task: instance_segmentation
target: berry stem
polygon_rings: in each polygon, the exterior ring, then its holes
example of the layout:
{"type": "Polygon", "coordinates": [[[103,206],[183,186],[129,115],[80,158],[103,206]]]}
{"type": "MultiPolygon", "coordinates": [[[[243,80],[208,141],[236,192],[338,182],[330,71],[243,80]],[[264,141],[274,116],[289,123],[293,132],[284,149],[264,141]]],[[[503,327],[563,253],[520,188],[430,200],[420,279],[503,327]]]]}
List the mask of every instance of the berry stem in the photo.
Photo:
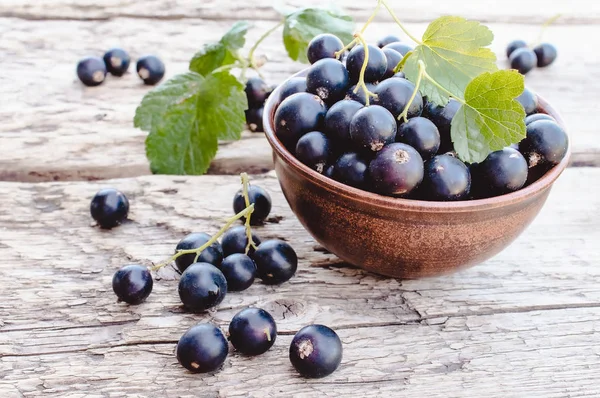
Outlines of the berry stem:
{"type": "Polygon", "coordinates": [[[393,71],[394,73],[394,74],[399,72],[402,70],[408,59],[413,53],[413,51],[410,51],[406,53],[401,60],[396,66],[393,71]]]}
{"type": "Polygon", "coordinates": [[[408,122],[408,113],[409,109],[413,102],[416,96],[419,91],[420,85],[425,72],[425,65],[423,61],[419,59],[418,64],[419,72],[417,78],[414,90],[410,98],[402,112],[398,117],[398,121],[402,119],[400,118],[404,118],[404,122],[408,122]]]}
{"type": "Polygon", "coordinates": [[[379,11],[380,7],[381,7],[382,1],[380,0],[378,0],[377,5],[373,12],[369,18],[365,23],[360,31],[361,36],[366,30],[366,29],[374,19],[379,11]]]}
{"type": "Polygon", "coordinates": [[[562,16],[563,15],[559,13],[550,18],[543,23],[537,38],[536,42],[531,43],[529,46],[533,48],[542,42],[542,38],[544,33],[548,26],[549,26],[562,16]]]}
{"type": "Polygon", "coordinates": [[[376,94],[369,91],[366,85],[364,80],[364,76],[369,59],[369,51],[368,46],[361,33],[356,33],[355,36],[361,43],[364,49],[365,55],[364,61],[360,71],[359,80],[354,91],[355,95],[361,87],[365,93],[365,105],[369,106],[370,103],[369,98],[371,96],[376,97],[376,94]]]}
{"type": "Polygon", "coordinates": [[[280,21],[280,22],[264,33],[251,48],[249,51],[247,60],[248,60],[249,67],[250,67],[254,69],[259,69],[255,66],[254,61],[254,54],[259,45],[271,34],[280,27],[284,24],[284,21],[280,21]]]}
{"type": "Polygon", "coordinates": [[[348,44],[341,49],[341,50],[334,53],[336,59],[339,59],[342,54],[351,47],[359,41],[355,38],[348,44]]]}
{"type": "Polygon", "coordinates": [[[271,341],[271,335],[268,327],[266,327],[265,329],[264,327],[264,332],[266,335],[268,341],[271,341]]]}
{"type": "Polygon", "coordinates": [[[420,46],[422,44],[422,42],[410,34],[406,28],[403,25],[390,7],[387,3],[386,0],[379,0],[379,3],[382,3],[394,20],[408,37],[420,46]]]}
{"type": "MultiPolygon", "coordinates": [[[[246,217],[245,224],[245,228],[247,239],[247,243],[245,251],[246,256],[252,246],[255,250],[257,248],[256,244],[253,240],[250,222],[251,214],[246,217]]],[[[248,190],[249,186],[249,180],[246,172],[241,173],[241,177],[243,188],[243,194],[246,207],[249,207],[250,205],[248,190]]]]}

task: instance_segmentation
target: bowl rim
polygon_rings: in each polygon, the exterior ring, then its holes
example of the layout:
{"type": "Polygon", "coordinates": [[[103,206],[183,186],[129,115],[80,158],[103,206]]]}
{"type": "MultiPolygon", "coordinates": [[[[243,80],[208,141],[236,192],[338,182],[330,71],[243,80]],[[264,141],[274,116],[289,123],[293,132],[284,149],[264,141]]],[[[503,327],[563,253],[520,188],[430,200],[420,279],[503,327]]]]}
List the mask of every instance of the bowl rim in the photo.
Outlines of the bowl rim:
{"type": "Polygon", "coordinates": [[[373,207],[388,209],[419,212],[445,212],[456,213],[490,209],[507,206],[523,201],[542,192],[550,187],[567,167],[570,161],[572,146],[572,141],[562,117],[544,98],[532,91],[538,100],[538,110],[553,117],[564,130],[568,137],[567,151],[561,162],[553,167],[537,180],[522,189],[506,194],[489,198],[460,201],[428,201],[387,196],[349,186],[327,177],[308,167],[298,160],[292,153],[288,151],[276,135],[273,128],[275,111],[279,103],[279,96],[283,84],[293,77],[303,77],[307,74],[309,66],[285,79],[269,96],[264,106],[263,121],[265,136],[277,156],[304,178],[335,195],[373,207]]]}

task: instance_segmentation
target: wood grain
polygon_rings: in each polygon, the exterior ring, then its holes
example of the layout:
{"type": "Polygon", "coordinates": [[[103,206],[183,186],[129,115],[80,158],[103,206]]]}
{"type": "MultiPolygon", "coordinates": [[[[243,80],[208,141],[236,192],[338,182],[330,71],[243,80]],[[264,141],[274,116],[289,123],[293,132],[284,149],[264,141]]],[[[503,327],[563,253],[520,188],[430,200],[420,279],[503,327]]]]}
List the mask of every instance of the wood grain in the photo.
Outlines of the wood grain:
{"type": "Polygon", "coordinates": [[[0,392],[2,397],[55,395],[66,396],[191,396],[197,388],[205,396],[316,396],[360,393],[369,397],[401,393],[423,396],[481,396],[482,391],[494,397],[548,396],[557,397],[600,393],[594,379],[600,367],[600,278],[598,240],[600,196],[581,193],[581,186],[589,193],[600,190],[600,170],[593,168],[570,168],[560,177],[540,215],[514,245],[484,264],[450,276],[409,281],[383,278],[346,265],[314,243],[289,210],[273,173],[253,177],[251,182],[264,186],[272,194],[274,207],[267,223],[255,230],[263,238],[287,239],[300,256],[297,276],[281,286],[264,286],[259,281],[244,293],[230,293],[216,310],[203,314],[189,314],[182,310],[176,291],[177,275],[169,266],[158,272],[153,292],[148,301],[136,307],[117,303],[109,285],[113,272],[123,264],[134,262],[148,264],[164,259],[182,236],[191,231],[215,232],[231,213],[230,199],[239,186],[238,176],[169,177],[153,176],[97,182],[0,183],[0,289],[0,392]],[[198,321],[212,321],[225,329],[236,311],[249,305],[262,307],[273,313],[281,333],[273,349],[259,358],[244,358],[232,352],[223,369],[214,375],[190,375],[177,364],[172,351],[182,332],[198,321]],[[308,323],[325,323],[338,331],[344,343],[345,355],[341,369],[325,380],[307,381],[296,377],[285,354],[293,333],[308,323]],[[130,198],[132,209],[129,222],[108,232],[93,227],[89,215],[89,200],[99,187],[117,186],[130,198]]]}

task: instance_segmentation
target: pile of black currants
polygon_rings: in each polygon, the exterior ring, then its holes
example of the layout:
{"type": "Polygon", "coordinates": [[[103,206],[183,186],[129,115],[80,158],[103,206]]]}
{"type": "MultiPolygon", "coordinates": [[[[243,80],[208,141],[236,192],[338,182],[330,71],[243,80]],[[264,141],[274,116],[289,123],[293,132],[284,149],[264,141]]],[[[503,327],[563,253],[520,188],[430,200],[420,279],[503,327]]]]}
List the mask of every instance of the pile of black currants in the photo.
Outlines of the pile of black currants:
{"type": "Polygon", "coordinates": [[[263,125],[263,113],[265,101],[270,95],[274,89],[274,87],[270,86],[260,77],[252,77],[247,80],[245,88],[245,91],[248,103],[248,109],[245,111],[246,121],[248,128],[251,132],[264,132],[263,125]]]}
{"type": "Polygon", "coordinates": [[[532,48],[530,48],[526,42],[520,39],[512,41],[507,45],[506,52],[511,68],[518,70],[521,74],[525,75],[536,67],[542,68],[550,65],[557,59],[557,50],[555,46],[550,43],[541,43],[532,48]]]}
{"type": "Polygon", "coordinates": [[[444,107],[429,102],[418,93],[406,111],[407,121],[400,117],[413,94],[416,86],[401,73],[394,73],[394,68],[412,47],[391,36],[384,38],[376,45],[367,44],[368,58],[363,45],[356,45],[347,53],[338,37],[329,34],[315,36],[308,46],[307,54],[311,64],[305,77],[293,77],[282,84],[274,119],[275,134],[281,142],[299,161],[319,173],[349,186],[387,196],[430,201],[451,201],[476,199],[500,195],[521,189],[535,177],[560,162],[566,153],[568,144],[566,133],[552,117],[539,111],[536,95],[527,88],[518,100],[526,110],[527,137],[520,143],[491,153],[480,164],[466,164],[456,157],[450,133],[451,121],[461,105],[453,99],[444,107]],[[375,96],[366,96],[365,88],[375,96]]]}

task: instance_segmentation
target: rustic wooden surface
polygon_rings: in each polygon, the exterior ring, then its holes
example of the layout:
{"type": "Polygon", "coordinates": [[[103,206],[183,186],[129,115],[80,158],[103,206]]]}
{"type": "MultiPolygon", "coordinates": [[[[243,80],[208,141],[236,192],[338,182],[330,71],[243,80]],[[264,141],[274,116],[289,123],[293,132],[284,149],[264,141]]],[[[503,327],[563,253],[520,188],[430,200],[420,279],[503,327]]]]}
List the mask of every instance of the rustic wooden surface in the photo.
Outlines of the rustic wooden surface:
{"type": "MultiPolygon", "coordinates": [[[[560,56],[554,66],[528,74],[525,81],[558,109],[568,124],[574,149],[572,166],[560,177],[540,215],[515,243],[486,263],[450,276],[408,281],[383,278],[346,265],[315,243],[289,211],[271,167],[271,152],[263,136],[247,132],[241,141],[222,144],[210,172],[218,175],[197,177],[150,176],[143,145],[145,134],[131,126],[135,108],[147,90],[133,73],[95,88],[83,88],[73,72],[78,58],[121,44],[135,57],[152,51],[166,60],[168,77],[185,70],[190,56],[205,41],[216,40],[237,18],[252,18],[258,26],[247,36],[250,44],[277,19],[268,1],[240,2],[172,0],[125,1],[121,0],[1,0],[0,5],[0,241],[0,397],[291,397],[354,396],[377,397],[567,397],[600,396],[600,248],[600,168],[600,149],[597,137],[600,106],[591,98],[600,88],[600,62],[591,49],[599,47],[600,3],[587,2],[584,8],[565,2],[505,0],[501,8],[492,0],[463,3],[424,0],[412,6],[390,0],[410,29],[419,35],[431,19],[450,12],[487,22],[497,36],[493,46],[505,68],[504,45],[514,38],[535,39],[541,22],[560,11],[565,14],[544,36],[559,47],[560,56]],[[151,264],[169,256],[179,238],[192,231],[216,232],[231,213],[231,197],[239,187],[239,171],[253,172],[252,181],[269,189],[275,205],[267,224],[255,229],[262,238],[288,239],[300,256],[298,272],[292,280],[278,287],[255,284],[244,293],[230,293],[216,310],[203,314],[186,314],[177,295],[177,275],[170,266],[158,271],[152,296],[138,307],[117,303],[110,284],[114,270],[127,263],[151,264]],[[212,375],[193,375],[178,365],[173,351],[180,335],[198,321],[213,321],[225,330],[234,313],[247,306],[259,306],[272,312],[281,331],[272,350],[261,356],[248,359],[232,351],[221,370],[212,375]],[[295,330],[318,321],[336,329],[345,345],[341,369],[323,380],[306,380],[297,376],[287,358],[287,349],[295,330]],[[91,224],[88,202],[97,190],[108,185],[123,190],[131,200],[130,221],[112,231],[102,231],[91,224]]],[[[286,60],[279,37],[272,37],[260,48],[271,60],[263,69],[270,83],[278,83],[304,66],[286,60]]],[[[364,20],[375,2],[338,2],[359,21],[364,20]]],[[[384,17],[366,33],[370,41],[397,29],[384,17]]],[[[290,4],[319,4],[323,2],[292,0],[290,4]]]]}

